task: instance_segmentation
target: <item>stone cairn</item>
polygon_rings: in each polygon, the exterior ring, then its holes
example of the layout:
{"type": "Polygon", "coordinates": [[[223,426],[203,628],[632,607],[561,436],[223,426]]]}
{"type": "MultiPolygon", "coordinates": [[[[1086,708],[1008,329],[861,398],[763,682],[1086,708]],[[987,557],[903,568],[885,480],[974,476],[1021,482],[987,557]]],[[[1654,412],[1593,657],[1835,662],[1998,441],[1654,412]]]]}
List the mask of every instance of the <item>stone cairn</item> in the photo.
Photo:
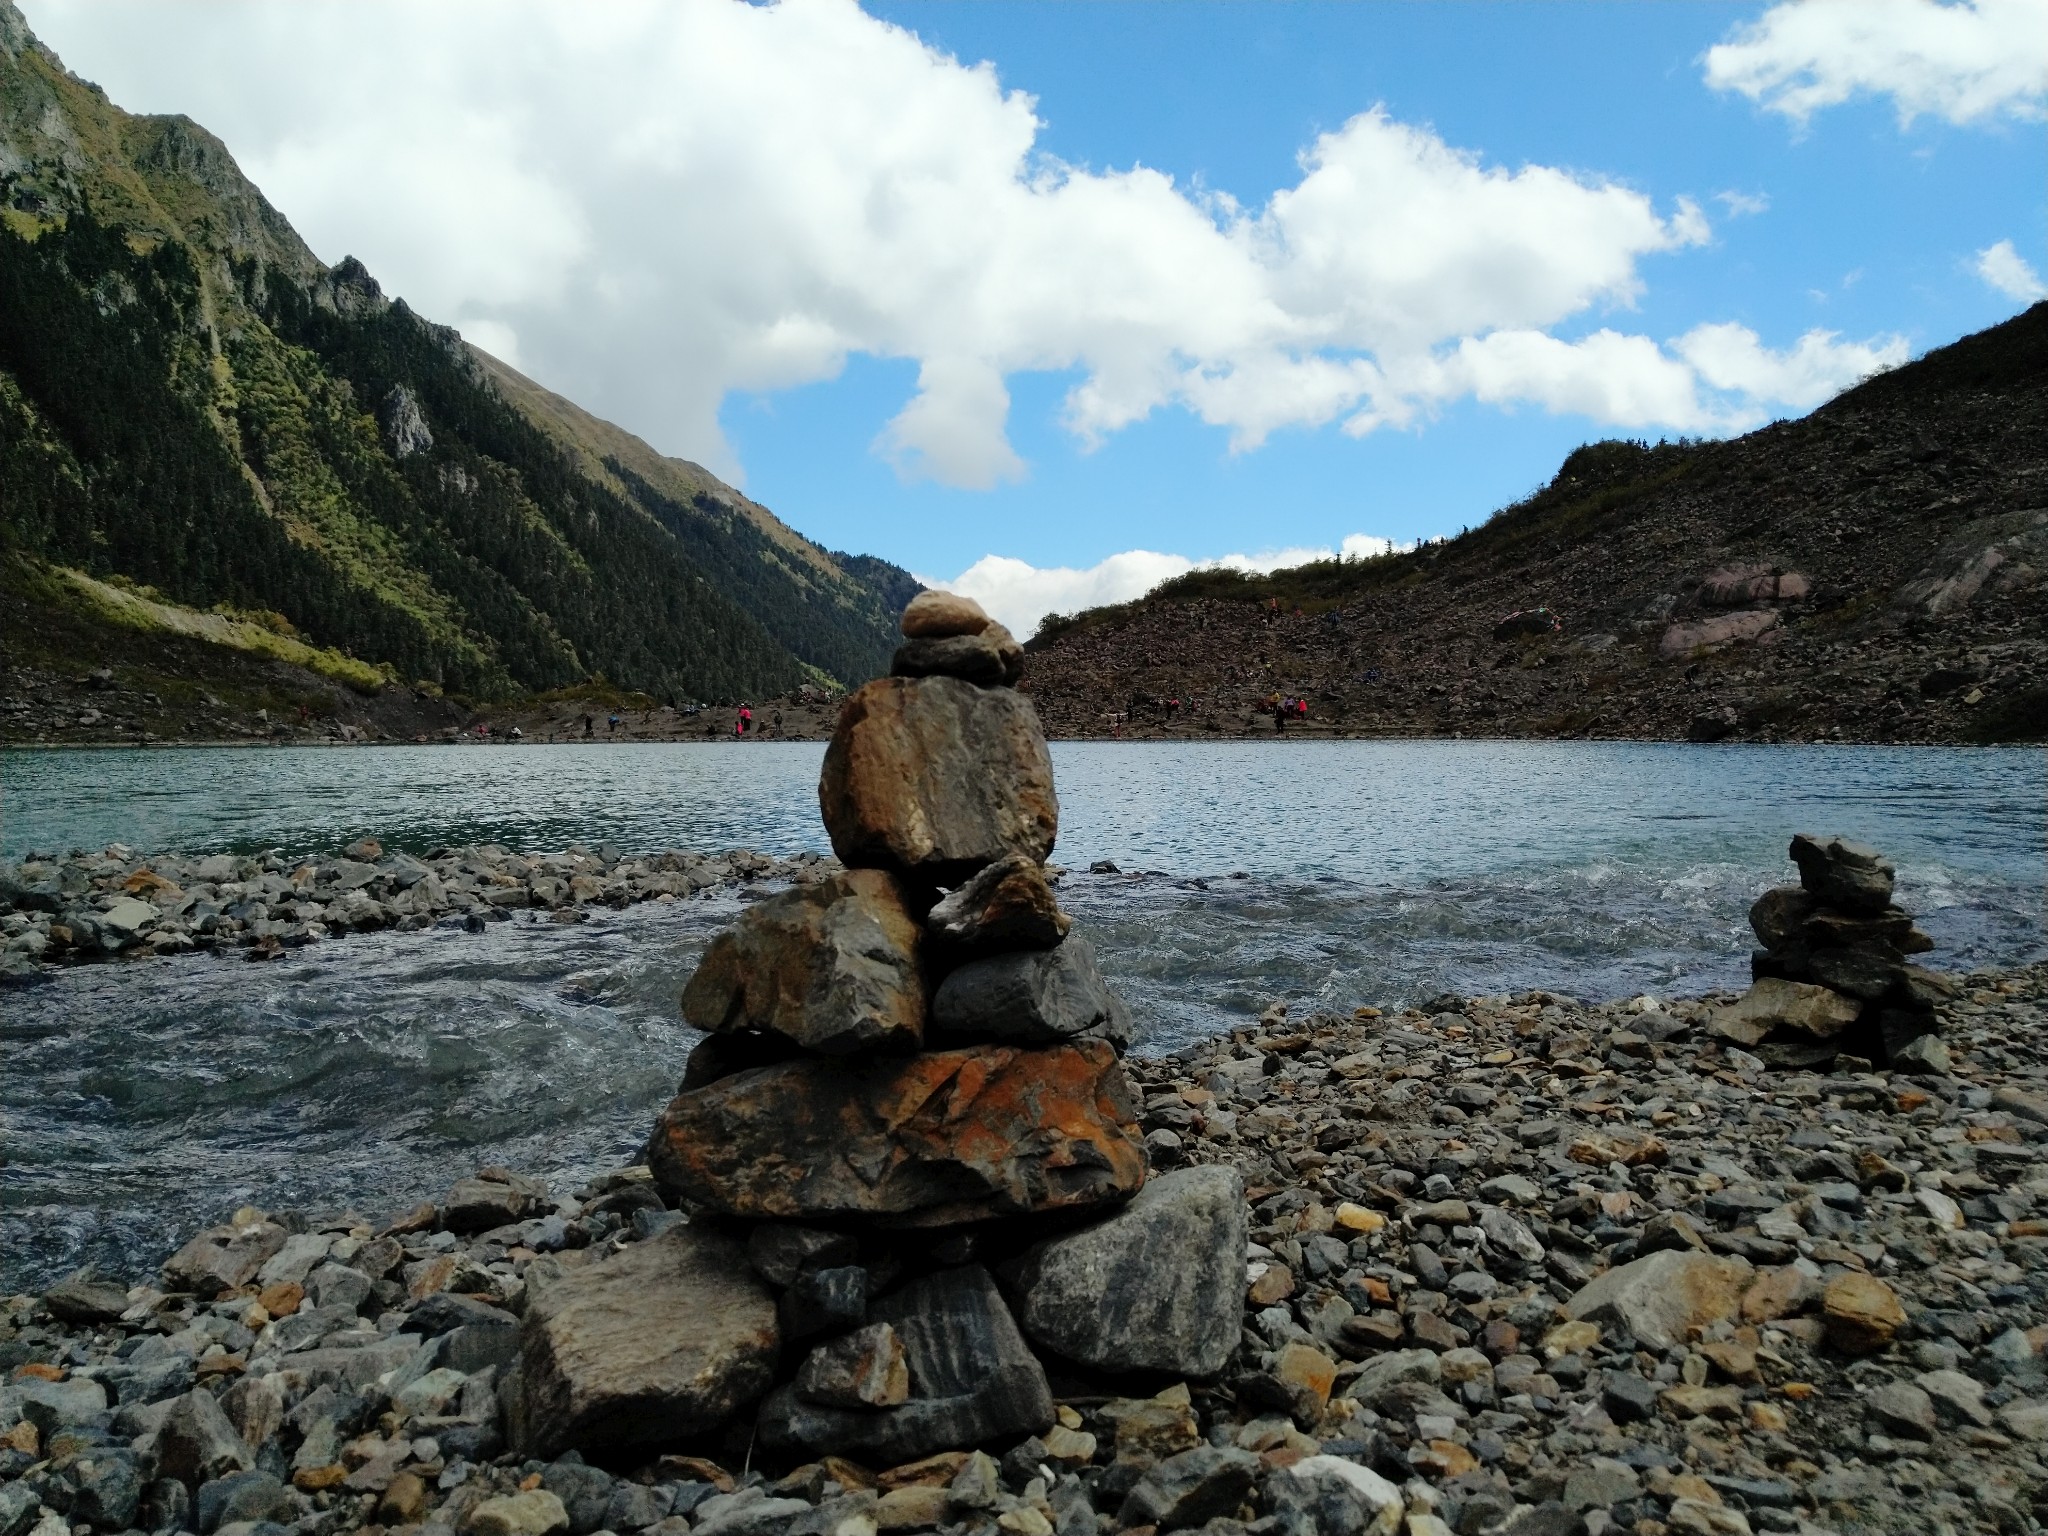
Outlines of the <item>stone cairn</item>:
{"type": "Polygon", "coordinates": [[[1795,835],[1789,854],[1799,869],[1800,883],[1772,888],[1754,902],[1749,921],[1762,947],[1752,953],[1753,985],[1738,1002],[1718,1012],[1711,1027],[1717,1036],[1751,1051],[1773,1066],[1816,1068],[1846,1055],[1902,1071],[1942,1074],[1950,1070],[1949,1055],[1937,1032],[1936,1004],[1958,994],[1951,979],[1908,962],[1907,956],[1929,952],[1933,942],[1893,900],[1895,867],[1874,849],[1847,840],[1795,835]]]}
{"type": "Polygon", "coordinates": [[[823,764],[819,802],[841,870],[760,902],[710,944],[682,996],[684,1019],[706,1033],[648,1144],[655,1181],[689,1220],[529,1299],[521,1379],[508,1398],[514,1438],[532,1455],[667,1448],[696,1439],[784,1464],[842,1456],[885,1467],[949,1450],[1023,1442],[1057,1463],[1061,1438],[1090,1439],[1057,1420],[1048,1363],[1055,1374],[1215,1376],[1238,1342],[1247,1234],[1242,1175],[1223,1167],[1188,1168],[1152,1180],[1121,1058],[1131,1020],[1053,894],[1044,866],[1058,827],[1051,762],[1032,703],[1013,688],[1023,660],[1015,640],[969,599],[926,591],[907,607],[892,670],[847,700],[823,764]]]}

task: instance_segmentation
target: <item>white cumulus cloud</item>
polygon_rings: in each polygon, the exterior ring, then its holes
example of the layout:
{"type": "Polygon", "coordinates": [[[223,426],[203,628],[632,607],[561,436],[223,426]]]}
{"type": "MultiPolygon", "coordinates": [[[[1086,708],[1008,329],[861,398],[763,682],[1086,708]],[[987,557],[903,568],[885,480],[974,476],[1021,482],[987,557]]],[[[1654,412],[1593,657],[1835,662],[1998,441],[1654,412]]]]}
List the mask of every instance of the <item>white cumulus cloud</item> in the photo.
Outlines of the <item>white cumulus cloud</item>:
{"type": "Polygon", "coordinates": [[[1716,388],[1752,397],[1782,401],[1799,409],[1817,406],[1856,381],[1905,362],[1909,354],[1904,339],[1892,338],[1873,344],[1841,343],[1834,332],[1816,329],[1805,333],[1794,347],[1777,353],[1763,346],[1754,332],[1735,323],[1700,325],[1677,340],[1673,347],[1698,375],[1716,388]]]}
{"type": "Polygon", "coordinates": [[[1367,534],[1346,535],[1337,548],[1297,547],[1197,561],[1181,555],[1142,550],[1118,552],[1087,568],[1038,567],[1019,559],[991,554],[983,557],[951,580],[919,576],[926,585],[970,596],[1021,638],[1032,635],[1046,615],[1124,602],[1141,596],[1163,582],[1197,569],[1221,567],[1259,573],[1339,557],[1362,559],[1389,552],[1396,547],[1391,541],[1367,534]]]}
{"type": "Polygon", "coordinates": [[[1807,400],[1815,377],[1854,378],[1858,359],[1795,348],[1802,364],[1704,374],[1686,353],[1617,327],[1644,287],[1645,264],[1710,238],[1702,210],[1581,170],[1501,163],[1370,107],[1305,146],[1293,180],[1246,207],[1145,166],[1082,168],[1044,153],[1034,98],[843,0],[614,0],[598,7],[533,0],[298,0],[29,0],[30,19],[69,62],[134,110],[185,111],[217,131],[324,258],[356,253],[395,292],[603,416],[738,479],[718,413],[728,397],[833,379],[855,355],[915,363],[915,390],[878,412],[873,446],[907,477],[985,488],[1029,473],[1010,440],[1011,382],[1021,372],[1072,372],[1061,421],[1087,445],[1162,410],[1187,410],[1248,452],[1279,431],[1412,424],[1462,398],[1589,415],[1602,424],[1714,432],[1807,400]]]}
{"type": "Polygon", "coordinates": [[[2029,304],[2048,297],[2048,285],[2018,251],[2010,239],[2004,239],[1978,252],[1972,264],[1973,271],[1991,287],[2010,298],[2029,304]]]}
{"type": "Polygon", "coordinates": [[[1705,53],[1706,82],[1715,89],[1737,92],[1797,122],[1860,95],[1890,96],[1903,125],[1925,114],[1963,125],[2003,115],[2039,119],[2048,100],[2048,3],[2032,0],[1785,0],[1705,53]]]}

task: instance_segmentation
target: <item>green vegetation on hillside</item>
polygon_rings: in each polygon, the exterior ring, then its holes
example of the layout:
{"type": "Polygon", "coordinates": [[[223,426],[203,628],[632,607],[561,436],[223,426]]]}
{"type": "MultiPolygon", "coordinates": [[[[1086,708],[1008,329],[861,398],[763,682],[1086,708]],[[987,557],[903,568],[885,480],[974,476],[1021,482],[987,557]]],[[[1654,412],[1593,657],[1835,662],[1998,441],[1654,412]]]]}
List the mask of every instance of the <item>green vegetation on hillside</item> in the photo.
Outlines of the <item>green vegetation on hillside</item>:
{"type": "Polygon", "coordinates": [[[827,555],[695,466],[668,459],[511,372],[384,295],[358,262],[324,269],[207,133],[182,118],[129,118],[35,44],[10,0],[0,3],[0,311],[0,548],[10,557],[146,585],[177,606],[276,611],[315,650],[342,651],[369,669],[484,700],[603,680],[661,698],[780,694],[809,679],[859,683],[887,665],[900,570],[827,555]]]}

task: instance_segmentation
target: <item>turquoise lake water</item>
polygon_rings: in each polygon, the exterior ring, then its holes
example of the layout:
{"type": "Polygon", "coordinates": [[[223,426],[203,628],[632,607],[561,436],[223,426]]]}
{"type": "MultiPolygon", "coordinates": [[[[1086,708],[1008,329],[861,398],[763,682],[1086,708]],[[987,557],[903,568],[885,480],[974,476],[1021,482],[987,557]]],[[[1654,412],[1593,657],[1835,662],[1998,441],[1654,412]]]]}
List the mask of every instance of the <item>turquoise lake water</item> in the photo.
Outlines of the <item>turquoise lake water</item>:
{"type": "MultiPolygon", "coordinates": [[[[1921,915],[1944,969],[2019,962],[2043,953],[2043,884],[2048,861],[2048,758],[2041,751],[1462,742],[1055,744],[1064,902],[1088,928],[1153,1052],[1238,1024],[1276,998],[1299,1010],[1541,986],[1586,997],[1691,992],[1747,980],[1747,904],[1792,873],[1784,849],[1794,830],[1854,835],[1894,856],[1901,902],[1921,915]]],[[[707,938],[741,909],[730,894],[596,915],[588,924],[498,923],[481,936],[443,929],[332,940],[265,965],[199,956],[65,970],[0,1001],[0,1292],[94,1257],[113,1273],[140,1272],[173,1235],[243,1203],[399,1209],[487,1160],[563,1177],[632,1157],[695,1038],[676,1018],[675,997],[707,938]]],[[[821,746],[757,744],[17,752],[0,755],[0,848],[7,856],[123,842],[139,850],[328,852],[365,833],[414,849],[488,839],[531,851],[610,840],[624,847],[825,849],[814,798],[821,746]]]]}

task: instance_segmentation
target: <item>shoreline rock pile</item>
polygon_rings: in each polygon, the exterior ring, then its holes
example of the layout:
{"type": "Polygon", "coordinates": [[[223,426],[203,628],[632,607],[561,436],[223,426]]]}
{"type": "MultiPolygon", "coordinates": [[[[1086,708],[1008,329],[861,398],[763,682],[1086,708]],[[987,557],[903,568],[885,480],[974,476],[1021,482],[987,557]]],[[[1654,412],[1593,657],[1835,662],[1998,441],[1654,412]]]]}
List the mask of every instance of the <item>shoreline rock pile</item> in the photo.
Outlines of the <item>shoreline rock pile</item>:
{"type": "Polygon", "coordinates": [[[1742,998],[1716,1016],[1712,1032],[1777,1067],[1826,1068],[1843,1056],[1908,1072],[1946,1073],[1952,1064],[1937,1031],[1936,1006],[1954,995],[1954,984],[1945,976],[1908,962],[1907,956],[1931,951],[1933,941],[1913,924],[1912,915],[1893,903],[1895,867],[1873,848],[1842,839],[1798,834],[1791,841],[1790,855],[1800,871],[1800,884],[1772,888],[1752,906],[1749,922],[1763,947],[1752,954],[1753,985],[1742,998]]]}
{"type": "Polygon", "coordinates": [[[0,979],[31,980],[42,965],[238,950],[257,960],[346,933],[456,925],[474,930],[524,911],[559,922],[581,921],[595,905],[621,908],[645,901],[684,899],[707,889],[762,880],[805,879],[832,866],[812,853],[785,860],[738,848],[718,855],[682,848],[630,856],[608,842],[594,850],[579,843],[560,853],[523,855],[496,843],[435,849],[421,858],[363,837],[331,859],[292,859],[277,853],[137,856],[132,848],[113,843],[97,854],[31,855],[11,866],[0,864],[0,979]]]}
{"type": "MultiPolygon", "coordinates": [[[[1215,1536],[1742,1536],[1749,1532],[2030,1531],[2048,1511],[2048,1051],[2048,966],[1969,977],[1939,1012],[1956,1059],[1952,1075],[1774,1071],[1708,1033],[1719,998],[1584,1005],[1552,994],[1451,998],[1389,1016],[1268,1018],[1231,1036],[1128,1065],[1148,1132],[1174,1138],[1180,1165],[1122,1209],[1132,1221],[1190,1173],[1228,1186],[1248,1267],[1232,1273],[1230,1356],[1213,1379],[1129,1378],[1109,1389],[1052,1370],[1052,1428],[888,1466],[878,1454],[771,1462],[748,1437],[586,1456],[506,1446],[536,1336],[579,1308],[581,1349],[622,1377],[687,1335],[747,1336],[703,1287],[751,1271],[747,1243],[680,1248],[684,1225],[643,1167],[614,1171],[567,1195],[489,1168],[382,1228],[353,1213],[235,1212],[134,1287],[87,1274],[0,1303],[0,1536],[194,1532],[206,1536],[640,1536],[864,1536],[935,1529],[953,1536],[1092,1536],[1150,1528],[1215,1536]],[[679,1266],[699,1287],[692,1306],[675,1305],[679,1266]]],[[[804,1391],[866,1400],[898,1390],[889,1351],[850,1346],[801,1369],[804,1391]]],[[[1125,1296],[1112,1221],[1064,1252],[1050,1300],[1125,1296]]],[[[757,1332],[779,1320],[766,1293],[738,1305],[757,1332]]],[[[627,1431],[663,1406],[641,1397],[609,1422],[627,1431]]],[[[1004,1292],[1016,1323],[1033,1338],[1044,1317],[1004,1292]]],[[[867,1325],[913,1326],[888,1300],[884,1292],[867,1325]]],[[[1174,1253],[1145,1243],[1148,1267],[1174,1269],[1174,1253]]]]}
{"type": "Polygon", "coordinates": [[[1109,1373],[1215,1376],[1235,1347],[1244,1255],[1242,1183],[1226,1170],[1190,1170],[1152,1180],[1122,1062],[1131,1019],[1057,901],[1044,867],[1059,821],[1050,760],[1031,704],[1013,689],[1021,655],[1010,636],[967,599],[925,592],[907,608],[893,672],[847,700],[820,773],[821,816],[844,869],[758,903],[709,945],[681,998],[685,1020],[706,1033],[647,1146],[655,1189],[690,1217],[637,1255],[566,1279],[527,1308],[518,1380],[508,1391],[513,1441],[539,1454],[606,1454],[724,1436],[774,1464],[843,1456],[889,1465],[1040,1436],[1062,1443],[1051,1380],[1109,1373]]]}

